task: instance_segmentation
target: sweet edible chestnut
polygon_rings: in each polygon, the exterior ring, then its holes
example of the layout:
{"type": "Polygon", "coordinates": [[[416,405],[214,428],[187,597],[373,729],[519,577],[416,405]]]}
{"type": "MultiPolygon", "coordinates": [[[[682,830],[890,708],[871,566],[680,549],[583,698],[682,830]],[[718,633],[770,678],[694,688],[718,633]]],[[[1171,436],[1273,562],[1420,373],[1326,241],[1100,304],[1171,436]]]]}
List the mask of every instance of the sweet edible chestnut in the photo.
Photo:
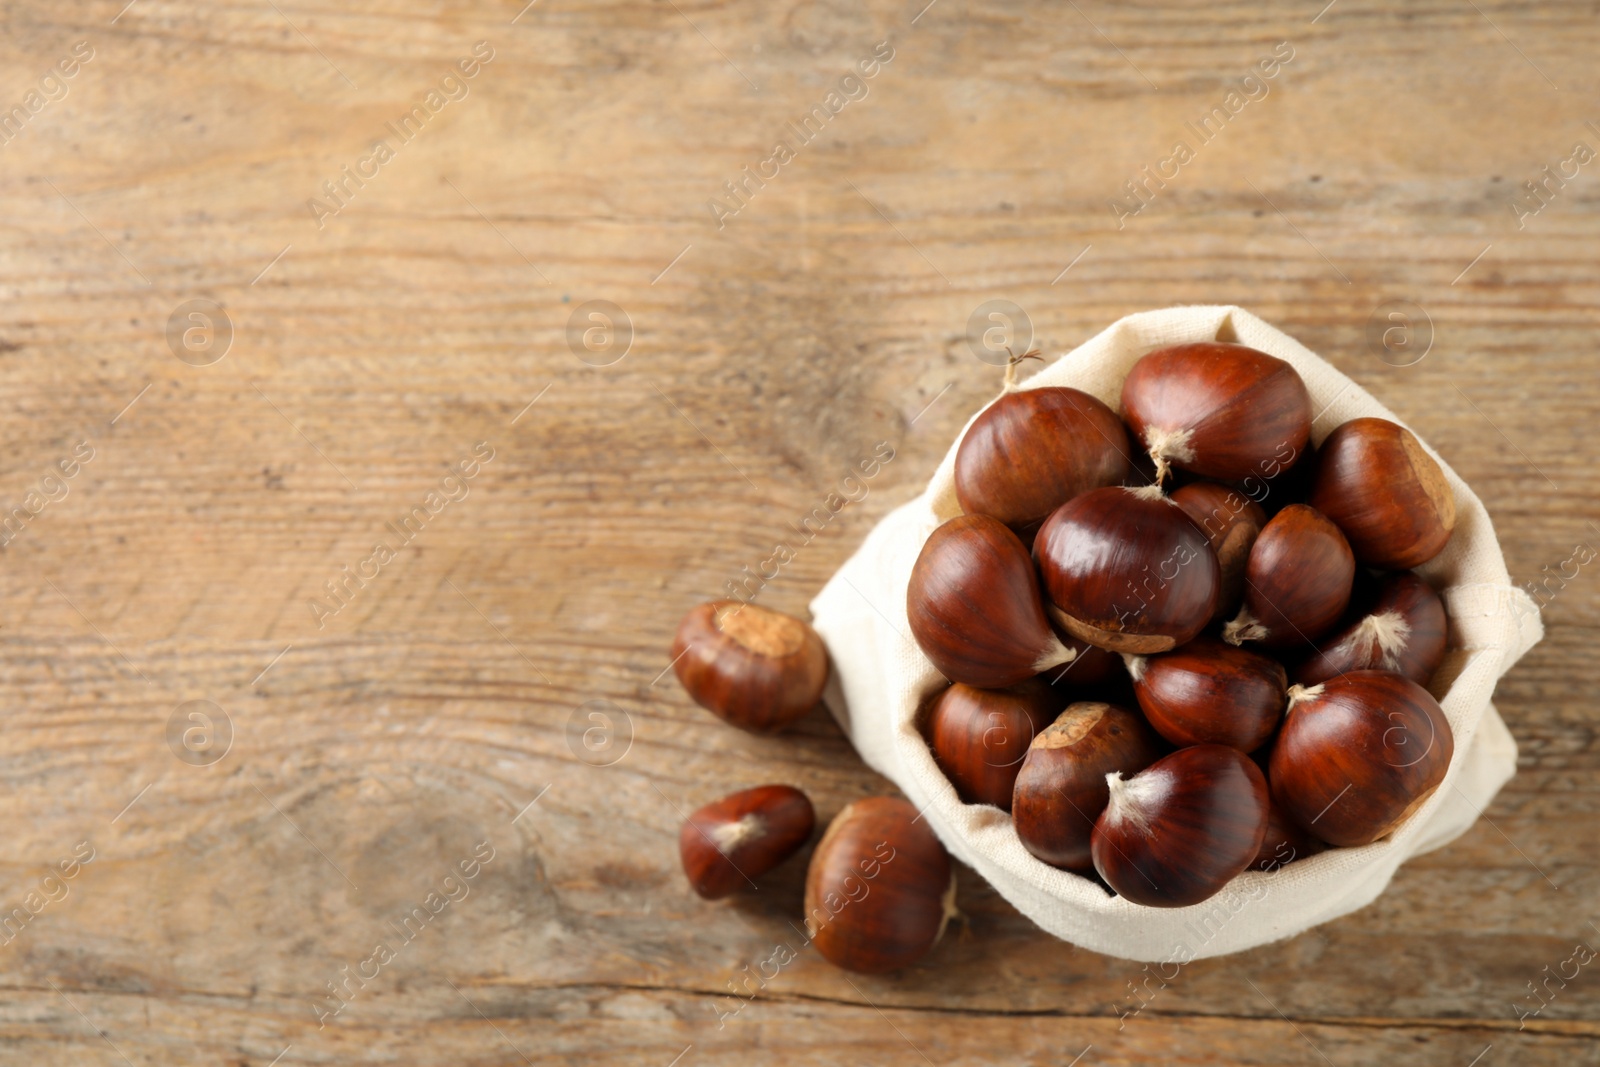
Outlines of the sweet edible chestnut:
{"type": "Polygon", "coordinates": [[[1456,521],[1455,498],[1441,468],[1409,430],[1385,419],[1359,418],[1337,426],[1321,445],[1309,502],[1341,528],[1360,562],[1371,567],[1396,570],[1414,567],[1436,556],[1448,541],[1456,521]]]}
{"type": "Polygon", "coordinates": [[[1308,442],[1312,416],[1310,397],[1297,371],[1285,361],[1238,343],[1199,342],[1174,345],[1153,351],[1136,362],[1125,379],[1121,399],[1124,416],[1134,436],[1145,445],[1156,462],[1158,478],[1163,480],[1170,465],[1214,479],[1237,482],[1262,473],[1264,462],[1291,463],[1308,442]]]}
{"type": "Polygon", "coordinates": [[[1418,684],[1393,671],[1362,670],[1339,675],[1313,687],[1291,687],[1288,713],[1269,760],[1273,795],[1292,819],[1333,846],[1367,845],[1396,829],[1442,783],[1454,750],[1450,725],[1434,698],[1418,684]]]}
{"type": "Polygon", "coordinates": [[[1224,639],[1234,644],[1253,640],[1274,651],[1310,645],[1338,623],[1350,600],[1356,568],[1351,549],[1341,531],[1321,513],[1306,505],[1288,505],[1269,521],[1257,538],[1246,565],[1243,601],[1239,614],[1223,628],[1224,639]]]}
{"type": "Polygon", "coordinates": [[[1267,521],[1266,510],[1238,490],[1215,482],[1199,481],[1173,491],[1170,497],[1206,535],[1218,560],[1220,571],[1219,598],[1213,622],[1233,615],[1241,602],[1246,564],[1254,542],[1267,521]]]}
{"type": "Polygon", "coordinates": [[[796,852],[809,838],[814,827],[814,808],[801,790],[785,785],[768,785],[737,792],[696,810],[681,827],[679,842],[681,862],[692,888],[705,899],[719,899],[746,885],[796,852]]]}
{"type": "Polygon", "coordinates": [[[943,524],[930,534],[914,565],[907,588],[906,611],[913,637],[937,669],[952,681],[983,688],[1003,688],[1070,661],[1075,655],[1056,635],[1046,618],[1029,556],[1018,537],[999,520],[983,515],[961,515],[943,524]]]}
{"type": "Polygon", "coordinates": [[[817,633],[803,620],[751,604],[721,599],[697,606],[682,618],[673,642],[674,670],[683,687],[695,701],[734,726],[758,733],[778,731],[804,715],[819,702],[828,674],[827,650],[817,633]]]}
{"type": "Polygon", "coordinates": [[[1287,677],[1282,664],[1264,655],[1203,636],[1173,651],[1148,657],[1126,657],[1137,700],[1152,728],[1175,745],[1222,744],[1250,753],[1270,738],[1282,720],[1286,701],[1287,677]]]}
{"type": "Polygon", "coordinates": [[[1129,474],[1131,449],[1125,429],[1115,412],[1095,397],[1072,388],[1044,387],[1005,393],[973,421],[958,447],[954,468],[955,491],[965,513],[986,514],[1018,529],[1037,524],[1059,505],[1088,489],[1118,484],[1129,474]]]}
{"type": "Polygon", "coordinates": [[[1270,784],[1269,780],[1269,809],[1267,831],[1251,868],[1270,873],[1289,863],[1326,851],[1327,845],[1289,819],[1277,802],[1270,799],[1270,784]]]}
{"type": "Polygon", "coordinates": [[[1191,640],[1210,621],[1215,609],[1220,578],[1218,562],[1204,533],[1156,485],[1136,488],[1110,487],[1089,491],[1062,505],[1045,521],[1033,549],[1054,617],[1071,636],[1105,649],[1140,654],[1165,651],[1191,640]]]}
{"type": "Polygon", "coordinates": [[[928,704],[924,732],[935,759],[965,804],[990,804],[1007,811],[1011,809],[1013,785],[1030,744],[1038,733],[1052,722],[1069,700],[1064,689],[1056,690],[1040,677],[1000,690],[984,690],[956,683],[939,692],[928,704]]]}
{"type": "Polygon", "coordinates": [[[1295,682],[1307,686],[1318,684],[1338,674],[1356,670],[1379,669],[1396,671],[1425,687],[1445,656],[1448,622],[1442,600],[1426,581],[1408,570],[1382,577],[1375,601],[1360,619],[1326,637],[1316,653],[1295,671],[1295,682]]]}
{"type": "Polygon", "coordinates": [[[840,967],[864,973],[884,973],[912,964],[934,946],[949,919],[955,916],[955,878],[948,854],[913,806],[902,798],[873,797],[850,804],[835,817],[814,851],[806,879],[805,902],[807,931],[823,956],[840,967]]]}
{"type": "Polygon", "coordinates": [[[1083,870],[1091,867],[1090,836],[1096,819],[1107,803],[1107,775],[1113,772],[1132,774],[1151,764],[1162,753],[1160,743],[1143,719],[1133,711],[1106,703],[1082,702],[1073,704],[1033,739],[1016,779],[1011,807],[1016,832],[1025,848],[1043,862],[1062,868],[1083,870]]]}
{"type": "Polygon", "coordinates": [[[1135,903],[1156,907],[1183,907],[1205,901],[1253,863],[1265,838],[1269,804],[1266,780],[1254,762],[1238,749],[1215,745],[1195,745],[1170,754],[1127,780],[1116,774],[1109,776],[1109,802],[1094,827],[1091,850],[1096,870],[1118,894],[1135,903]]]}

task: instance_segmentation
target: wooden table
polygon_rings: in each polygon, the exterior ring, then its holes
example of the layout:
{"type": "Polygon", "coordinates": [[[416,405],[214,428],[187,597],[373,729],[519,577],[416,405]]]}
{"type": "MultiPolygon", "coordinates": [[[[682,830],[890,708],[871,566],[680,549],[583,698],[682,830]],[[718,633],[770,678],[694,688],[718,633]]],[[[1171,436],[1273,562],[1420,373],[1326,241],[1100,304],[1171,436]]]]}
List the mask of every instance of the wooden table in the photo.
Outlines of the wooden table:
{"type": "Polygon", "coordinates": [[[379,3],[32,0],[4,5],[0,105],[14,111],[0,147],[0,332],[3,673],[0,1062],[24,1064],[1045,1064],[1600,1064],[1600,972],[1582,969],[1529,1018],[1530,988],[1600,936],[1600,766],[1595,739],[1597,566],[1550,586],[1546,639],[1501,684],[1497,702],[1521,746],[1521,772],[1465,838],[1407,865],[1376,904],[1283,944],[1189,967],[1135,1018],[1117,1018],[1141,967],[1051,941],[966,871],[960,896],[969,920],[920,965],[888,979],[849,976],[807,951],[733,1018],[717,1019],[729,983],[795,933],[804,857],[722,905],[694,899],[676,865],[680,813],[727,791],[772,780],[802,785],[826,819],[851,799],[889,792],[820,711],[783,739],[744,737],[691,704],[666,668],[675,620],[759,560],[878,441],[896,458],[763,592],[763,603],[798,612],[883,513],[918,493],[955,431],[998,382],[966,342],[969,316],[988,299],[1025,308],[1034,344],[1053,354],[1133,310],[1186,302],[1244,304],[1318,350],[1420,429],[1486,500],[1515,580],[1535,582],[1599,539],[1594,443],[1600,177],[1572,149],[1600,147],[1593,7],[1576,4],[1153,4],[984,2],[379,3]],[[1386,347],[1368,329],[1398,308],[1411,324],[1386,347]],[[1243,82],[1277,48],[1273,78],[1243,82]]]}

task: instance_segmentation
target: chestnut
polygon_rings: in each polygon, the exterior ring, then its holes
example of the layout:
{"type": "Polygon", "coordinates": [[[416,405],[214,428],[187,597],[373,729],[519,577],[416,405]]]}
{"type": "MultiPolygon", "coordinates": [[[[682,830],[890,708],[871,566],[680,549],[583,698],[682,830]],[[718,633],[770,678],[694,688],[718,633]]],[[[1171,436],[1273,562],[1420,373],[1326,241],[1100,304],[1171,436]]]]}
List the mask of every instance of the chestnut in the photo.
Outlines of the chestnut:
{"type": "Polygon", "coordinates": [[[1145,445],[1156,463],[1158,480],[1164,480],[1171,465],[1217,480],[1237,482],[1261,473],[1262,465],[1275,459],[1287,464],[1297,457],[1309,439],[1312,417],[1311,400],[1301,377],[1289,363],[1242,344],[1213,341],[1173,345],[1151,352],[1135,363],[1124,381],[1121,398],[1124,417],[1133,435],[1145,445]]]}
{"type": "Polygon", "coordinates": [[[1171,492],[1171,498],[1205,534],[1218,560],[1220,571],[1219,597],[1212,621],[1220,621],[1234,613],[1241,601],[1247,559],[1257,537],[1267,522],[1267,513],[1260,505],[1240,491],[1215,482],[1199,481],[1171,492]]]}
{"type": "Polygon", "coordinates": [[[1269,807],[1267,827],[1260,849],[1250,867],[1254,869],[1270,873],[1291,862],[1326,851],[1327,845],[1302,828],[1285,814],[1280,804],[1270,798],[1271,787],[1269,779],[1269,807]]]}
{"type": "Polygon", "coordinates": [[[805,882],[806,929],[821,954],[837,966],[864,973],[883,973],[910,965],[927,953],[939,939],[949,919],[955,916],[955,879],[950,859],[935,835],[910,803],[901,798],[875,797],[851,803],[834,818],[813,853],[805,882]]]}
{"type": "Polygon", "coordinates": [[[1453,754],[1453,734],[1441,708],[1426,690],[1398,672],[1361,670],[1339,675],[1313,687],[1291,686],[1286,719],[1274,746],[1269,765],[1274,796],[1296,823],[1336,846],[1357,846],[1377,841],[1399,826],[1442,782],[1453,754]]]}
{"type": "Polygon", "coordinates": [[[1448,541],[1456,521],[1455,497],[1440,466],[1410,431],[1389,420],[1359,417],[1335,428],[1321,445],[1309,501],[1343,530],[1358,560],[1369,567],[1394,570],[1414,568],[1437,555],[1448,541]]]}
{"type": "Polygon", "coordinates": [[[1115,412],[1097,398],[1070,387],[1045,387],[1005,393],[972,421],[957,450],[954,468],[955,492],[964,512],[989,515],[1017,529],[1038,524],[1058,506],[1088,489],[1118,484],[1130,473],[1130,447],[1125,428],[1115,412]]]}
{"type": "Polygon", "coordinates": [[[1223,636],[1232,645],[1253,640],[1274,651],[1310,645],[1336,625],[1349,604],[1357,567],[1350,546],[1339,528],[1314,508],[1301,504],[1286,506],[1267,523],[1256,540],[1246,564],[1243,603],[1237,616],[1224,627],[1223,636]]]}
{"type": "Polygon", "coordinates": [[[1035,674],[1069,662],[1076,656],[1056,635],[1046,617],[1029,555],[1016,534],[998,520],[984,515],[961,515],[942,524],[927,538],[914,565],[907,588],[906,611],[913,637],[937,669],[949,680],[981,688],[1002,688],[1020,682],[1035,674]]]}
{"type": "Polygon", "coordinates": [[[1107,775],[1113,772],[1134,773],[1154,762],[1163,752],[1159,741],[1138,713],[1116,705],[1096,702],[1081,702],[1070,705],[1060,716],[1033,739],[1016,778],[1011,806],[1015,829],[1025,849],[1045,863],[1065,869],[1085,870],[1091,867],[1090,836],[1095,822],[1108,799],[1107,775]]]}
{"type": "Polygon", "coordinates": [[[1425,687],[1443,660],[1446,649],[1448,622],[1442,600],[1426,581],[1409,570],[1385,575],[1379,582],[1376,598],[1360,619],[1326,637],[1312,657],[1295,670],[1295,682],[1306,686],[1315,685],[1343,672],[1366,669],[1394,670],[1425,687]]]}
{"type": "Polygon", "coordinates": [[[679,838],[680,859],[691,886],[702,898],[719,900],[785,861],[809,839],[815,824],[813,805],[802,791],[787,785],[767,785],[737,792],[695,810],[682,825],[679,838]]]}
{"type": "Polygon", "coordinates": [[[1062,505],[1046,520],[1033,547],[1039,571],[1056,619],[1071,636],[1105,649],[1140,654],[1166,651],[1190,640],[1202,630],[1214,613],[1221,578],[1217,559],[1205,535],[1158,486],[1108,487],[1089,491],[1062,505]]]}
{"type": "Polygon", "coordinates": [[[681,684],[695,701],[732,725],[757,733],[777,732],[805,714],[819,702],[828,674],[827,651],[819,635],[805,621],[752,604],[720,599],[697,606],[682,618],[673,642],[674,670],[681,684]]]}
{"type": "Polygon", "coordinates": [[[984,690],[956,683],[939,692],[928,704],[924,732],[935,759],[963,801],[969,804],[989,804],[1007,811],[1011,809],[1013,785],[1028,749],[1037,734],[1048,726],[1067,703],[1065,691],[1052,688],[1043,678],[1033,678],[1003,690],[984,690]]]}
{"type": "Polygon", "coordinates": [[[1108,776],[1109,800],[1093,829],[1092,852],[1095,869],[1118,894],[1135,903],[1155,907],[1181,907],[1200,903],[1215,894],[1256,860],[1266,833],[1269,804],[1267,783],[1259,768],[1246,754],[1232,747],[1205,744],[1179,749],[1125,781],[1119,773],[1108,776]]]}
{"type": "Polygon", "coordinates": [[[1174,745],[1223,744],[1250,753],[1269,739],[1282,721],[1286,699],[1287,677],[1283,665],[1265,655],[1202,636],[1176,650],[1148,657],[1125,657],[1137,700],[1152,728],[1174,745]]]}

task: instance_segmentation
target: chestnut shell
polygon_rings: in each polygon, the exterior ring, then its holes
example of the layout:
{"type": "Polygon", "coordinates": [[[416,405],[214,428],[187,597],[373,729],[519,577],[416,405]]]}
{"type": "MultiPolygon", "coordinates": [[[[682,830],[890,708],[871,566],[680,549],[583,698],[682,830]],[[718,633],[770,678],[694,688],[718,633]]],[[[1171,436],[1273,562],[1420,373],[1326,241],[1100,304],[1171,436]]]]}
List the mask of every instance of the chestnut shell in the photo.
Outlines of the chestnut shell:
{"type": "Polygon", "coordinates": [[[1129,475],[1131,449],[1123,423],[1109,406],[1089,394],[1067,387],[1042,387],[1005,393],[973,421],[958,447],[954,468],[955,492],[964,512],[986,514],[1018,529],[1037,524],[1061,504],[1088,489],[1117,484],[1129,475]]]}
{"type": "Polygon", "coordinates": [[[1152,728],[1174,745],[1223,744],[1250,753],[1269,739],[1281,723],[1286,703],[1287,677],[1283,666],[1268,656],[1203,636],[1171,652],[1129,660],[1137,700],[1152,728]]]}
{"type": "Polygon", "coordinates": [[[1218,603],[1212,621],[1219,621],[1232,615],[1240,604],[1244,586],[1246,564],[1252,547],[1269,518],[1264,508],[1239,490],[1215,482],[1199,481],[1173,491],[1170,496],[1207,537],[1218,560],[1220,575],[1218,603]]]}
{"type": "Polygon", "coordinates": [[[1013,786],[1032,739],[1054,721],[1069,699],[1064,689],[1056,689],[1041,678],[1033,678],[1003,690],[984,690],[956,683],[937,693],[928,703],[923,730],[935,759],[965,804],[988,804],[1010,812],[1013,786]]]}
{"type": "Polygon", "coordinates": [[[1195,637],[1213,617],[1219,590],[1220,569],[1207,537],[1177,505],[1153,486],[1136,488],[1108,487],[1086,492],[1058,508],[1043,525],[1033,548],[1039,571],[1056,619],[1071,636],[1106,649],[1139,654],[1166,651],[1195,637]]]}
{"type": "Polygon", "coordinates": [[[1179,344],[1152,351],[1134,364],[1124,381],[1121,398],[1124,417],[1135,439],[1154,452],[1161,435],[1181,435],[1163,452],[1173,466],[1222,481],[1238,481],[1263,474],[1263,465],[1273,461],[1292,462],[1309,441],[1312,413],[1310,398],[1303,381],[1291,364],[1243,344],[1215,341],[1179,344]]]}
{"type": "Polygon", "coordinates": [[[1053,665],[1065,665],[1073,656],[1054,633],[1046,616],[1029,556],[1016,534],[998,520],[984,515],[962,515],[945,522],[929,535],[914,565],[907,588],[906,611],[913,637],[937,669],[949,680],[981,688],[1003,688],[1022,681],[1053,665]]]}
{"type": "Polygon", "coordinates": [[[705,899],[719,899],[745,886],[799,850],[810,837],[815,824],[814,807],[802,791],[786,785],[765,785],[731,794],[694,811],[679,830],[680,859],[692,888],[705,899]]]}
{"type": "Polygon", "coordinates": [[[1453,733],[1437,701],[1421,686],[1396,672],[1365,670],[1339,675],[1307,690],[1292,689],[1290,708],[1272,752],[1269,766],[1274,795],[1288,815],[1301,826],[1336,846],[1365,845],[1384,837],[1404,822],[1442,782],[1453,754],[1453,733]]]}
{"type": "Polygon", "coordinates": [[[1425,687],[1446,656],[1448,620],[1442,599],[1424,579],[1409,570],[1386,575],[1380,580],[1376,597],[1360,618],[1325,638],[1315,653],[1295,671],[1295,682],[1309,687],[1341,673],[1366,669],[1395,670],[1425,687]]]}
{"type": "Polygon", "coordinates": [[[1011,807],[1015,829],[1025,849],[1044,862],[1063,869],[1086,870],[1091,868],[1090,837],[1094,825],[1108,798],[1107,773],[1133,774],[1156,760],[1164,751],[1159,740],[1138,713],[1116,705],[1098,702],[1079,702],[1068,707],[1053,723],[1033,739],[1016,779],[1011,807]]]}
{"type": "Polygon", "coordinates": [[[694,700],[730,724],[755,733],[777,732],[801,717],[818,704],[828,676],[827,651],[819,635],[805,621],[752,604],[719,599],[694,607],[682,618],[672,646],[676,677],[694,700]]]}
{"type": "Polygon", "coordinates": [[[1230,643],[1252,640],[1273,651],[1308,647],[1338,623],[1350,601],[1357,566],[1348,542],[1335,524],[1311,506],[1298,504],[1285,507],[1267,523],[1256,540],[1246,565],[1244,593],[1240,616],[1223,631],[1230,643]]]}
{"type": "Polygon", "coordinates": [[[954,909],[954,874],[946,851],[913,806],[903,798],[875,797],[851,803],[834,818],[813,853],[805,882],[806,927],[820,953],[837,966],[864,973],[884,973],[912,964],[934,947],[954,909]]]}
{"type": "Polygon", "coordinates": [[[1321,443],[1309,501],[1343,530],[1358,560],[1367,566],[1395,570],[1413,568],[1436,556],[1448,542],[1456,521],[1455,498],[1441,468],[1410,431],[1387,419],[1357,418],[1339,426],[1321,443]]]}
{"type": "Polygon", "coordinates": [[[1269,801],[1266,779],[1253,761],[1238,749],[1215,745],[1197,745],[1178,750],[1129,779],[1112,785],[1112,798],[1094,826],[1092,848],[1095,869],[1118,894],[1135,903],[1156,907],[1183,907],[1203,902],[1252,864],[1259,852],[1267,830],[1269,801]]]}

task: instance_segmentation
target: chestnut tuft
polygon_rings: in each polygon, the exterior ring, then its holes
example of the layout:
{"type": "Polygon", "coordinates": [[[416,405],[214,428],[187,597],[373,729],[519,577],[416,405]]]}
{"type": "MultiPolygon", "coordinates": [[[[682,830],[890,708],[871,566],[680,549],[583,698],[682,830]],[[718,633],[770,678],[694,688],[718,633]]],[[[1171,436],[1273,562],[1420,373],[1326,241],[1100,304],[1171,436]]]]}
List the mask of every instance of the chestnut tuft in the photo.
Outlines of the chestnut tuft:
{"type": "Polygon", "coordinates": [[[908,966],[926,954],[939,939],[949,919],[956,916],[954,870],[942,845],[911,804],[902,798],[876,797],[851,803],[834,818],[812,855],[805,885],[806,929],[822,955],[837,966],[864,973],[882,973],[908,966]]]}
{"type": "Polygon", "coordinates": [[[958,447],[954,469],[956,495],[965,513],[989,515],[1015,528],[1035,526],[1061,504],[1086,490],[1119,483],[1129,474],[1131,448],[1125,430],[1116,413],[1099,399],[1069,387],[1045,387],[1005,393],[973,421],[958,447]]]}
{"type": "Polygon", "coordinates": [[[1046,617],[1031,561],[1018,536],[997,519],[982,515],[961,515],[942,524],[927,538],[914,565],[907,588],[906,611],[913,637],[937,669],[949,680],[981,688],[1001,688],[1021,682],[1035,674],[1070,662],[1076,654],[1056,636],[1046,617]]]}
{"type": "Polygon", "coordinates": [[[1389,420],[1361,417],[1336,427],[1321,445],[1309,502],[1336,523],[1346,535],[1357,559],[1367,566],[1393,570],[1413,568],[1436,556],[1448,542],[1456,520],[1455,498],[1440,466],[1410,431],[1389,420]]]}
{"type": "Polygon", "coordinates": [[[1350,600],[1356,571],[1355,559],[1342,532],[1320,512],[1307,505],[1288,505],[1269,521],[1258,536],[1246,564],[1243,603],[1237,616],[1224,627],[1223,637],[1236,645],[1248,640],[1273,650],[1309,646],[1339,622],[1350,600]]]}
{"type": "Polygon", "coordinates": [[[1214,482],[1202,481],[1190,484],[1172,492],[1171,498],[1206,535],[1218,560],[1220,571],[1219,597],[1212,621],[1219,621],[1233,614],[1241,603],[1246,563],[1255,541],[1268,519],[1265,509],[1238,490],[1214,482]]]}
{"type": "Polygon", "coordinates": [[[1194,638],[1210,620],[1216,607],[1220,575],[1217,559],[1204,533],[1157,486],[1133,488],[1107,487],[1084,493],[1058,508],[1042,526],[1033,548],[1044,587],[1054,610],[1051,615],[1072,637],[1108,650],[1141,654],[1166,651],[1194,638]]]}
{"type": "Polygon", "coordinates": [[[1120,401],[1130,430],[1155,459],[1158,480],[1164,480],[1171,465],[1217,480],[1237,482],[1261,474],[1262,464],[1273,459],[1292,463],[1309,439],[1312,415],[1311,400],[1301,377],[1288,362],[1241,344],[1215,341],[1180,344],[1152,351],[1134,364],[1124,382],[1120,401]]]}
{"type": "Polygon", "coordinates": [[[1115,705],[1095,702],[1082,702],[1073,704],[1033,739],[1016,779],[1011,807],[1015,828],[1024,847],[1037,858],[1056,867],[1081,870],[1091,868],[1090,837],[1096,819],[1107,803],[1107,775],[1112,772],[1134,773],[1151,764],[1162,752],[1161,744],[1138,713],[1115,705]]]}
{"type": "Polygon", "coordinates": [[[813,805],[802,791],[786,785],[767,785],[734,793],[694,811],[684,823],[679,836],[680,859],[692,888],[704,899],[723,898],[781,863],[807,842],[815,825],[813,805]]]}
{"type": "Polygon", "coordinates": [[[1125,656],[1137,699],[1149,723],[1160,734],[1175,745],[1222,744],[1250,753],[1269,739],[1280,724],[1285,709],[1287,678],[1283,665],[1265,655],[1202,636],[1177,650],[1148,657],[1125,656]]]}
{"type": "Polygon", "coordinates": [[[697,606],[685,615],[677,630],[672,648],[675,673],[686,691],[698,703],[732,725],[757,733],[777,732],[804,715],[819,702],[828,676],[827,650],[818,634],[805,621],[752,604],[720,599],[697,606]]]}
{"type": "Polygon", "coordinates": [[[1313,656],[1295,671],[1295,681],[1304,686],[1315,685],[1341,673],[1368,668],[1397,671],[1425,687],[1445,657],[1448,622],[1442,598],[1415,572],[1403,571],[1382,577],[1375,601],[1361,618],[1326,638],[1313,656]]]}
{"type": "Polygon", "coordinates": [[[1390,671],[1362,670],[1339,675],[1313,687],[1291,686],[1288,712],[1269,761],[1274,796],[1288,815],[1300,825],[1336,847],[1363,845],[1379,840],[1398,827],[1442,782],[1453,754],[1453,734],[1440,706],[1424,688],[1402,675],[1390,671]]]}
{"type": "Polygon", "coordinates": [[[1269,803],[1266,779],[1253,761],[1237,749],[1216,745],[1198,745],[1178,750],[1125,781],[1119,773],[1108,776],[1109,799],[1093,830],[1092,852],[1095,869],[1118,894],[1135,903],[1155,907],[1181,907],[1200,903],[1215,894],[1256,860],[1266,833],[1269,803]]]}
{"type": "Polygon", "coordinates": [[[1052,688],[1043,678],[1034,678],[1002,690],[984,690],[956,683],[939,692],[928,705],[924,732],[935,759],[963,801],[969,804],[989,804],[1010,812],[1014,783],[1031,742],[1039,732],[1047,727],[1067,703],[1066,691],[1052,688]]]}

